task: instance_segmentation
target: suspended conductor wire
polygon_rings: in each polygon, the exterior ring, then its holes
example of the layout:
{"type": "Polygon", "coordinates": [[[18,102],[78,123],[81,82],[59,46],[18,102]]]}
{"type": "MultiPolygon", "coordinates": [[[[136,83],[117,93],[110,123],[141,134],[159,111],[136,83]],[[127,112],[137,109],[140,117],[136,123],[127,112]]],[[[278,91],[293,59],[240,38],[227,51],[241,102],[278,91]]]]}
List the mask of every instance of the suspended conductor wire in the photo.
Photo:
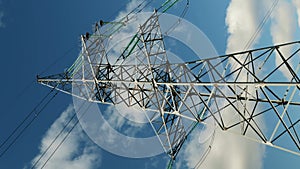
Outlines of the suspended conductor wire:
{"type": "Polygon", "coordinates": [[[60,147],[64,142],[75,127],[78,123],[80,121],[76,121],[75,123],[65,136],[55,149],[47,159],[43,165],[42,165],[41,169],[43,169],[49,161],[60,147]]]}
{"type": "MultiPolygon", "coordinates": [[[[70,134],[77,125],[83,116],[85,115],[92,104],[89,104],[87,108],[82,114],[81,116],[77,118],[77,119],[71,128],[64,137],[59,143],[54,150],[47,159],[44,163],[40,169],[43,169],[49,161],[57,151],[60,147],[65,141],[70,134]]],[[[75,117],[76,113],[75,113],[72,118],[75,117]]]]}
{"type": "MultiPolygon", "coordinates": [[[[134,16],[130,17],[128,17],[132,14],[136,14],[141,12],[153,2],[153,0],[148,1],[148,3],[147,0],[143,0],[145,1],[142,1],[139,5],[124,16],[122,17],[116,22],[114,23],[123,23],[123,21],[123,20],[127,18],[127,21],[125,23],[131,20],[134,16]],[[146,4],[142,7],[141,7],[145,2],[147,2],[146,4]]],[[[166,6],[166,8],[161,12],[164,13],[177,3],[180,0],[176,0],[172,2],[170,1],[172,0],[167,0],[166,2],[161,5],[158,9],[155,9],[158,11],[164,7],[166,6]],[[169,3],[169,2],[171,2],[170,6],[169,3]]],[[[185,14],[187,10],[188,9],[185,9],[182,14],[182,15],[186,15],[185,14]]],[[[116,31],[120,29],[123,26],[120,26],[116,31]]],[[[187,7],[189,3],[189,0],[187,0],[187,7]]],[[[123,25],[125,24],[121,24],[123,25]]],[[[113,25],[112,27],[114,27],[113,25]]]]}
{"type": "Polygon", "coordinates": [[[182,20],[185,16],[189,8],[190,1],[188,0],[186,0],[186,5],[179,18],[177,21],[178,22],[175,22],[165,33],[166,35],[170,34],[173,30],[174,31],[176,27],[180,24],[182,20]]]}
{"type": "Polygon", "coordinates": [[[262,30],[263,27],[267,21],[270,17],[273,11],[277,5],[279,1],[280,0],[274,0],[272,5],[266,14],[263,19],[260,23],[256,30],[249,40],[244,48],[244,50],[248,49],[251,46],[258,35],[262,30]]]}
{"type": "MultiPolygon", "coordinates": [[[[268,11],[265,15],[263,19],[258,26],[256,30],[249,40],[245,46],[243,50],[246,50],[252,45],[256,38],[262,30],[263,27],[267,21],[270,17],[272,13],[278,4],[279,0],[274,0],[272,4],[272,5],[268,11]]],[[[267,58],[268,60],[270,56],[268,56],[264,62],[266,62],[267,58]]],[[[224,67],[228,67],[229,65],[229,61],[226,66],[224,67]]],[[[237,63],[235,62],[233,66],[236,66],[237,63]]],[[[257,126],[256,122],[254,120],[255,125],[257,126]]],[[[259,71],[262,71],[262,69],[259,69],[259,71]]],[[[248,92],[249,91],[246,91],[246,95],[248,92]]],[[[247,76],[248,74],[250,72],[247,72],[247,76]]],[[[246,110],[246,105],[245,108],[246,110]]]]}
{"type": "MultiPolygon", "coordinates": [[[[193,169],[196,169],[201,166],[201,165],[204,161],[210,152],[214,141],[216,130],[216,129],[215,120],[213,124],[203,124],[211,127],[213,127],[213,132],[211,136],[210,137],[209,145],[207,149],[206,149],[204,153],[201,157],[198,162],[193,169]]],[[[192,133],[195,129],[196,127],[199,123],[200,122],[195,122],[194,126],[192,128],[189,132],[188,135],[192,133]]]]}
{"type": "Polygon", "coordinates": [[[8,151],[25,131],[26,129],[30,127],[30,126],[34,121],[41,113],[49,104],[55,97],[58,93],[58,91],[43,105],[39,111],[37,111],[38,107],[40,107],[43,103],[54,90],[54,87],[34,108],[23,120],[14,130],[5,141],[1,144],[0,148],[1,148],[8,143],[9,140],[16,134],[18,130],[21,130],[16,136],[8,145],[0,155],[0,158],[8,151]],[[21,129],[21,128],[25,123],[34,113],[34,117],[21,129]]]}
{"type": "MultiPolygon", "coordinates": [[[[259,34],[262,31],[263,27],[270,17],[275,8],[278,4],[279,0],[274,0],[271,7],[270,8],[256,29],[256,30],[252,35],[249,40],[246,44],[243,50],[246,50],[252,45],[256,38],[259,34]]],[[[224,68],[224,73],[226,70],[231,64],[230,62],[229,62],[228,61],[224,68]]],[[[231,66],[234,67],[238,64],[235,62],[233,62],[235,63],[231,66]]],[[[247,73],[248,75],[248,72],[247,73]]]]}
{"type": "Polygon", "coordinates": [[[33,109],[23,120],[13,131],[5,140],[0,146],[0,150],[6,143],[17,131],[26,121],[36,110],[42,103],[43,102],[44,102],[47,97],[52,93],[53,89],[45,96],[44,95],[44,99],[43,97],[42,99],[33,109]]]}
{"type": "Polygon", "coordinates": [[[113,16],[114,17],[116,15],[123,9],[127,6],[127,3],[124,4],[120,7],[108,17],[108,20],[111,20],[113,16]]]}
{"type": "Polygon", "coordinates": [[[48,151],[53,145],[55,142],[61,135],[66,129],[75,117],[76,115],[76,113],[74,113],[74,114],[64,126],[61,130],[51,142],[45,150],[39,157],[32,166],[31,169],[35,169],[34,168],[40,161],[45,155],[48,151]]]}
{"type": "Polygon", "coordinates": [[[103,34],[104,34],[113,29],[114,28],[115,28],[117,22],[119,24],[119,28],[118,26],[111,34],[107,35],[110,36],[116,32],[124,26],[125,24],[126,23],[134,17],[134,15],[130,17],[131,14],[136,14],[142,11],[143,10],[152,3],[153,0],[151,0],[147,2],[147,0],[145,0],[140,3],[140,4],[125,15],[120,18],[121,19],[115,19],[118,21],[114,22],[103,22],[106,24],[114,24],[106,30],[103,34]],[[144,5],[142,4],[147,3],[144,5]],[[127,19],[126,20],[126,21],[123,20],[127,19]]]}
{"type": "MultiPolygon", "coordinates": [[[[272,13],[277,5],[279,1],[280,0],[274,0],[272,5],[268,11],[265,15],[263,19],[260,23],[256,29],[256,30],[252,35],[249,40],[246,44],[243,50],[247,50],[253,43],[258,35],[262,30],[263,27],[267,21],[270,17],[272,13]]],[[[225,67],[225,69],[226,67],[227,69],[230,64],[230,63],[229,61],[225,67]]],[[[236,64],[236,63],[232,66],[234,67],[236,64]]]]}
{"type": "MultiPolygon", "coordinates": [[[[209,142],[209,144],[205,151],[199,160],[195,165],[193,168],[194,169],[198,169],[203,163],[209,154],[212,148],[213,143],[215,138],[216,130],[215,131],[216,127],[214,122],[213,124],[215,125],[211,126],[212,127],[214,128],[212,135],[210,136],[210,140],[206,142],[209,142]]],[[[172,169],[172,168],[174,164],[174,159],[171,158],[168,163],[167,165],[167,169],[172,169]]],[[[186,137],[192,133],[192,132],[196,127],[199,123],[200,122],[195,122],[191,129],[186,136],[186,137]]],[[[208,125],[210,124],[206,124],[204,125],[208,125]]]]}
{"type": "MultiPolygon", "coordinates": [[[[76,114],[75,112],[72,116],[60,131],[56,136],[47,147],[35,162],[32,166],[31,169],[35,169],[34,168],[46,154],[56,141],[63,133],[67,128],[76,116],[76,114]]],[[[79,107],[79,111],[81,109],[86,102],[82,102],[84,103],[79,107]]]]}
{"type": "Polygon", "coordinates": [[[214,129],[211,140],[210,141],[208,149],[205,150],[207,151],[205,151],[203,156],[200,158],[198,162],[193,169],[198,169],[203,163],[209,154],[212,148],[212,145],[214,141],[215,135],[216,133],[214,129]]]}
{"type": "Polygon", "coordinates": [[[76,48],[76,45],[72,45],[74,46],[72,47],[68,50],[61,56],[55,60],[41,72],[39,75],[41,75],[48,71],[49,69],[55,65],[62,59],[68,55],[70,53],[76,48]]]}

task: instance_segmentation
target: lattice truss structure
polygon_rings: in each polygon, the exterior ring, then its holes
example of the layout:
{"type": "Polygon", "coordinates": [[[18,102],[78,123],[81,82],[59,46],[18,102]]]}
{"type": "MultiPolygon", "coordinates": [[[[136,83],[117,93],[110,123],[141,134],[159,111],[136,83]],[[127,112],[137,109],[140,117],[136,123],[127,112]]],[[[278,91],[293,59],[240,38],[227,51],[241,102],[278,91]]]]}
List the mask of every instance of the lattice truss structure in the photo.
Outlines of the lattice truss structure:
{"type": "Polygon", "coordinates": [[[115,105],[122,104],[142,110],[146,113],[148,119],[166,152],[174,159],[187,137],[197,123],[204,123],[209,119],[214,119],[216,126],[225,131],[236,133],[256,141],[300,155],[300,140],[299,136],[300,128],[300,78],[299,74],[300,56],[300,41],[252,50],[184,63],[169,63],[163,38],[158,20],[159,15],[155,12],[140,27],[118,59],[113,62],[107,54],[105,47],[115,29],[108,29],[103,32],[98,28],[89,39],[82,37],[82,50],[81,54],[72,66],[64,73],[38,78],[39,83],[88,101],[115,105]]]}

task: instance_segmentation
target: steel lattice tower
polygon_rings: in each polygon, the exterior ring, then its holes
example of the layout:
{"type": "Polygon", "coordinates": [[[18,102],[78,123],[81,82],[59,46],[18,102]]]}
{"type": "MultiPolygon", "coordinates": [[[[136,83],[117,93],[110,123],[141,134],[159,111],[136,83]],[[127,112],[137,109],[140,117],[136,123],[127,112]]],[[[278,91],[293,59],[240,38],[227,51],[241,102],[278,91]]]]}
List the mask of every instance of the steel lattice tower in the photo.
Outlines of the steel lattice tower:
{"type": "Polygon", "coordinates": [[[82,36],[82,53],[71,67],[63,73],[44,77],[38,77],[38,82],[55,89],[88,101],[115,105],[120,104],[125,104],[129,107],[134,107],[145,111],[148,115],[148,119],[160,141],[166,153],[175,158],[187,137],[197,123],[205,123],[207,119],[213,119],[218,127],[225,131],[234,132],[258,142],[300,155],[300,140],[299,136],[300,128],[299,122],[300,118],[300,78],[299,74],[300,64],[300,41],[294,42],[215,57],[183,63],[169,63],[164,44],[164,38],[161,32],[158,20],[159,16],[155,11],[138,30],[115,63],[111,63],[105,47],[109,37],[116,29],[112,29],[103,33],[98,28],[89,38],[82,36]],[[262,121],[274,121],[273,125],[265,126],[262,121]],[[79,91],[76,95],[72,90],[79,91]]]}

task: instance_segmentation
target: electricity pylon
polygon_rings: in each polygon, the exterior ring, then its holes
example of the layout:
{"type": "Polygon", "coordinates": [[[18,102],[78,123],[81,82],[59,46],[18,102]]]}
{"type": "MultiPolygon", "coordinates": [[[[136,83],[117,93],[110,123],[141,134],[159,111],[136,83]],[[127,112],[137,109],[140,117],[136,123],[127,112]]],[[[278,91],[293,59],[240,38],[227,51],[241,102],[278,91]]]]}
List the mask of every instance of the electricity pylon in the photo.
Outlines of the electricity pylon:
{"type": "Polygon", "coordinates": [[[144,110],[149,121],[165,151],[171,158],[175,158],[187,137],[197,124],[205,124],[208,119],[213,119],[216,125],[224,131],[233,132],[267,145],[300,155],[299,123],[300,119],[300,78],[299,74],[300,64],[300,41],[294,42],[215,57],[183,63],[169,63],[163,37],[158,20],[159,16],[155,11],[138,30],[127,45],[118,59],[113,64],[105,46],[110,37],[122,23],[115,23],[114,29],[108,29],[103,33],[98,29],[91,35],[82,36],[82,49],[81,54],[72,66],[66,71],[59,74],[43,77],[38,77],[38,82],[42,84],[71,95],[92,102],[115,105],[120,104],[144,110]]]}

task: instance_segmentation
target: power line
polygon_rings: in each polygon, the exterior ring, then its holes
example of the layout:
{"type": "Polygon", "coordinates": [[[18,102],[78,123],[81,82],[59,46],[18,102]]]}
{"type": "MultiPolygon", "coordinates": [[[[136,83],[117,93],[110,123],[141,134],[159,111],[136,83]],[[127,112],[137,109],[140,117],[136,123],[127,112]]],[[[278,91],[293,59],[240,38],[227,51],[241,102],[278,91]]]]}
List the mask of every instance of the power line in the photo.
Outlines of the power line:
{"type": "Polygon", "coordinates": [[[74,114],[67,123],[61,130],[57,135],[51,142],[44,152],[42,153],[38,159],[31,168],[31,169],[35,169],[34,168],[39,162],[48,151],[54,143],[59,137],[71,122],[74,118],[76,114],[75,112],[74,114]]]}
{"type": "MultiPolygon", "coordinates": [[[[256,29],[256,30],[252,35],[249,40],[246,44],[243,50],[244,51],[248,49],[253,43],[258,35],[262,30],[263,27],[267,21],[270,17],[273,11],[277,5],[279,1],[280,0],[274,0],[272,5],[268,11],[265,15],[263,19],[260,23],[256,29]]],[[[229,61],[225,67],[228,68],[229,64],[230,66],[229,61]]],[[[237,65],[232,65],[235,66],[237,65]]]]}
{"type": "Polygon", "coordinates": [[[5,154],[18,139],[25,131],[33,122],[46,107],[54,98],[58,93],[58,91],[43,105],[39,111],[37,111],[37,110],[50,95],[54,90],[53,88],[35,107],[34,108],[22,121],[13,131],[5,140],[2,144],[1,143],[0,149],[5,146],[12,137],[20,130],[21,130],[16,136],[8,145],[0,155],[0,158],[5,154]],[[21,129],[21,128],[29,119],[34,113],[34,116],[27,124],[24,128],[21,129]]]}
{"type": "Polygon", "coordinates": [[[52,67],[58,63],[59,61],[65,57],[75,49],[76,45],[72,45],[74,46],[72,47],[68,50],[61,56],[55,60],[41,72],[40,75],[44,74],[46,72],[52,67]]]}
{"type": "MultiPolygon", "coordinates": [[[[35,161],[34,165],[32,165],[31,169],[35,169],[34,168],[40,161],[45,155],[56,141],[63,133],[67,128],[75,117],[76,117],[76,113],[74,113],[67,123],[64,126],[56,136],[51,142],[40,156],[38,159],[38,160],[35,161]]],[[[86,102],[82,102],[84,103],[79,107],[79,111],[81,109],[86,102]]]]}
{"type": "Polygon", "coordinates": [[[262,30],[263,27],[267,21],[270,17],[273,11],[277,5],[279,1],[280,0],[274,0],[272,5],[266,14],[263,19],[258,26],[256,30],[247,43],[244,48],[244,50],[248,49],[251,46],[258,35],[262,30]]]}
{"type": "Polygon", "coordinates": [[[6,143],[17,131],[25,122],[36,110],[42,103],[43,102],[44,102],[47,97],[51,94],[54,89],[53,89],[45,96],[44,97],[33,109],[23,120],[14,130],[6,139],[0,146],[0,150],[6,143]]]}
{"type": "MultiPolygon", "coordinates": [[[[87,108],[82,114],[80,117],[78,117],[76,121],[71,128],[60,142],[56,147],[54,150],[47,159],[44,163],[40,169],[43,169],[49,161],[57,151],[60,147],[65,141],[70,134],[77,125],[82,117],[85,115],[89,108],[90,108],[91,104],[89,104],[87,108]]],[[[72,118],[75,117],[76,113],[75,113],[72,118]]]]}

